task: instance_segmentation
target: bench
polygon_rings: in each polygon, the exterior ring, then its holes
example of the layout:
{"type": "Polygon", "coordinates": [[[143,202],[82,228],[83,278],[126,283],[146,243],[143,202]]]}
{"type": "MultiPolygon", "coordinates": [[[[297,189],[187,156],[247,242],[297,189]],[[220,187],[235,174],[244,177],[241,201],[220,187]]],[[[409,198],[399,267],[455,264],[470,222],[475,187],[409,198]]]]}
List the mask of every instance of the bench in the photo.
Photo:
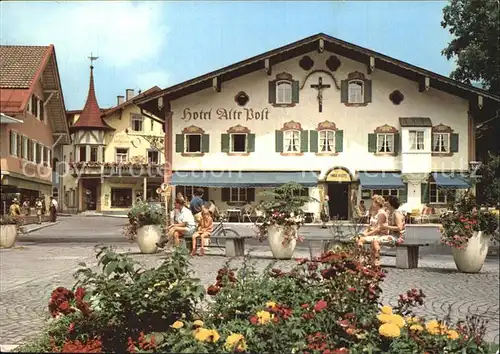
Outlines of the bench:
{"type": "MultiPolygon", "coordinates": [[[[240,236],[236,233],[230,233],[228,232],[225,237],[221,232],[214,235],[212,235],[209,240],[224,240],[225,252],[225,257],[237,257],[244,256],[244,251],[245,239],[253,237],[251,236],[240,236]]],[[[187,248],[191,250],[192,244],[192,236],[188,236],[190,237],[185,238],[187,248]]]]}
{"type": "MultiPolygon", "coordinates": [[[[431,245],[428,243],[422,243],[418,244],[414,243],[405,243],[396,245],[396,268],[401,269],[411,269],[418,268],[419,250],[420,247],[425,247],[431,245]]],[[[346,240],[324,240],[327,241],[323,243],[323,252],[327,252],[331,247],[332,243],[335,244],[352,244],[354,241],[346,240]]],[[[369,248],[370,244],[369,243],[365,243],[364,246],[369,248]]]]}

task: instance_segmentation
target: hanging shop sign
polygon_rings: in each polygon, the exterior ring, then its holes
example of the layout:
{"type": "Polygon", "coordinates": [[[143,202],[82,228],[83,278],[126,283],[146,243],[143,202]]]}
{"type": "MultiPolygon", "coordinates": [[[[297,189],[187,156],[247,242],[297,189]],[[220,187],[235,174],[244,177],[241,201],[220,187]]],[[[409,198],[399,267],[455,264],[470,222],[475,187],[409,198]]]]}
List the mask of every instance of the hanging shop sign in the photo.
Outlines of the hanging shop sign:
{"type": "Polygon", "coordinates": [[[339,169],[334,169],[327,174],[326,181],[329,182],[350,182],[352,181],[351,177],[349,173],[343,169],[337,168],[339,169]]]}

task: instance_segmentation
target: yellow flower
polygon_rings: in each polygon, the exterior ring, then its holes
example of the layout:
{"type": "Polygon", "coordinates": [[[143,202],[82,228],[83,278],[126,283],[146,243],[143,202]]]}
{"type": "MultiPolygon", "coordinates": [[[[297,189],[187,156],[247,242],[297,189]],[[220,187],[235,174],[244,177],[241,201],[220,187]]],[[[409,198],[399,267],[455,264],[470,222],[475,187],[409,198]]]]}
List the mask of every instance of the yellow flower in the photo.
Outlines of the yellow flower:
{"type": "Polygon", "coordinates": [[[268,308],[272,308],[276,307],[276,303],[272,301],[268,301],[270,302],[266,302],[265,306],[268,308]]]}
{"type": "Polygon", "coordinates": [[[245,351],[247,348],[243,335],[237,333],[233,333],[227,337],[225,344],[225,349],[228,351],[245,351]],[[236,343],[237,347],[235,348],[236,343]]]}
{"type": "Polygon", "coordinates": [[[388,314],[382,314],[384,313],[377,315],[377,318],[380,322],[385,323],[389,323],[391,321],[392,317],[392,315],[388,314]]]}
{"type": "Polygon", "coordinates": [[[409,325],[414,324],[418,324],[420,323],[420,319],[417,317],[406,317],[405,319],[406,321],[409,325]]]}
{"type": "Polygon", "coordinates": [[[419,332],[424,330],[423,326],[419,324],[412,324],[409,328],[414,331],[419,332]]]}
{"type": "Polygon", "coordinates": [[[193,325],[199,327],[203,327],[204,323],[203,321],[199,320],[195,320],[193,323],[193,325]]]}
{"type": "Polygon", "coordinates": [[[390,323],[392,323],[396,325],[400,328],[403,328],[405,325],[406,324],[404,319],[400,315],[394,314],[393,315],[389,315],[391,316],[389,322],[390,323]]]}
{"type": "Polygon", "coordinates": [[[203,328],[197,328],[194,332],[194,336],[198,341],[205,342],[210,342],[214,343],[218,341],[220,338],[220,336],[216,330],[203,328]]]}
{"type": "Polygon", "coordinates": [[[393,313],[392,308],[393,307],[387,306],[382,306],[380,310],[381,313],[383,314],[387,314],[391,315],[393,313]]]}
{"type": "Polygon", "coordinates": [[[383,323],[379,328],[379,334],[382,336],[392,338],[399,337],[401,333],[401,332],[400,328],[396,325],[392,323],[383,323]]]}
{"type": "Polygon", "coordinates": [[[440,323],[436,320],[430,320],[425,326],[426,330],[431,334],[436,335],[442,335],[446,334],[448,330],[446,325],[440,323]]]}
{"type": "Polygon", "coordinates": [[[272,315],[267,311],[258,311],[256,315],[259,324],[266,324],[271,321],[274,317],[274,315],[272,315]]]}
{"type": "Polygon", "coordinates": [[[450,329],[452,330],[448,330],[447,335],[448,333],[448,338],[454,340],[458,339],[459,338],[459,334],[456,330],[450,329]]]}
{"type": "Polygon", "coordinates": [[[175,321],[170,327],[174,328],[175,329],[179,329],[183,327],[184,325],[185,324],[181,321],[175,321]]]}

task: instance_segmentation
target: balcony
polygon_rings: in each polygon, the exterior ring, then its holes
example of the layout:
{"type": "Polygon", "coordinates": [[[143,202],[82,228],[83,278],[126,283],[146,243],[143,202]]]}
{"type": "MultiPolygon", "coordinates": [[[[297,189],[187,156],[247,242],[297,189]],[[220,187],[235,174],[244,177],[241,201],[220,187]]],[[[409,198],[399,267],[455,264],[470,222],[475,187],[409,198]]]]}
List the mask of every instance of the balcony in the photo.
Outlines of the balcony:
{"type": "Polygon", "coordinates": [[[162,177],[164,172],[164,165],[162,164],[137,163],[127,162],[123,163],[113,162],[109,163],[93,162],[79,162],[75,163],[70,163],[70,172],[73,177],[162,177]]]}

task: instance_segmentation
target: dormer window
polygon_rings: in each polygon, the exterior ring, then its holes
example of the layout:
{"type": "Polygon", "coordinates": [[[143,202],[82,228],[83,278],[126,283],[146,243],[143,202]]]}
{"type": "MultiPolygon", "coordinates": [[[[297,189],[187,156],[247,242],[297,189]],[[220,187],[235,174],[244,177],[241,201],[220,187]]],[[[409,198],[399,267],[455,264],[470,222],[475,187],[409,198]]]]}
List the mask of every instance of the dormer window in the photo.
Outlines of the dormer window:
{"type": "Polygon", "coordinates": [[[292,107],[299,102],[299,82],[294,80],[291,74],[290,74],[284,72],[277,75],[275,80],[269,82],[269,103],[274,106],[283,107],[292,107]]]}
{"type": "Polygon", "coordinates": [[[371,80],[366,79],[363,73],[359,72],[353,72],[348,75],[347,79],[341,81],[341,102],[350,107],[356,107],[365,106],[372,101],[372,84],[371,80]]]}
{"type": "Polygon", "coordinates": [[[350,80],[348,83],[348,103],[353,103],[355,104],[364,103],[364,94],[363,90],[364,82],[359,80],[350,80]]]}
{"type": "Polygon", "coordinates": [[[291,104],[292,102],[292,83],[289,81],[281,80],[276,83],[276,103],[279,104],[291,104]]]}

